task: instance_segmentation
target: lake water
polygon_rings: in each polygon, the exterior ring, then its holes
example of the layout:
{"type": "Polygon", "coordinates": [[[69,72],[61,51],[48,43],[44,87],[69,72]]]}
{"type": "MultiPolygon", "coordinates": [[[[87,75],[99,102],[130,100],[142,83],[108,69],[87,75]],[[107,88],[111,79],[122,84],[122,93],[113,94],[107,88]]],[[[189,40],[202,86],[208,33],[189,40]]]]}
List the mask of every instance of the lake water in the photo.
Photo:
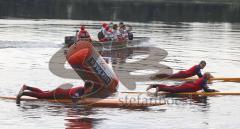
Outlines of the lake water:
{"type": "MultiPolygon", "coordinates": [[[[239,128],[240,110],[240,97],[236,96],[191,97],[185,96],[183,97],[165,97],[170,102],[165,105],[153,107],[146,109],[99,108],[89,108],[70,105],[56,104],[45,102],[24,102],[18,107],[13,100],[1,100],[0,121],[1,128],[33,128],[37,129],[48,128],[91,128],[104,129],[109,128],[113,129],[146,128],[159,128],[170,129],[174,128],[187,129],[200,129],[204,128],[211,129],[225,128],[234,129],[239,128]]],[[[133,26],[134,35],[138,37],[148,37],[148,40],[136,45],[137,49],[127,48],[123,50],[128,54],[115,58],[119,63],[113,64],[114,68],[124,72],[140,73],[139,78],[148,73],[146,71],[154,72],[154,70],[158,70],[158,66],[164,65],[172,68],[174,72],[191,67],[196,64],[201,60],[206,60],[207,65],[203,72],[212,72],[215,77],[239,77],[240,55],[240,23],[214,22],[148,22],[144,23],[130,22],[125,23],[133,26]],[[157,49],[168,53],[166,57],[147,61],[148,64],[141,64],[143,59],[148,59],[149,53],[158,53],[157,49]],[[132,62],[137,62],[138,65],[136,69],[127,69],[126,64],[132,62]],[[124,65],[124,68],[118,68],[124,65]],[[145,67],[140,66],[148,66],[151,68],[145,67]]],[[[93,39],[95,39],[101,22],[96,21],[78,20],[28,20],[0,19],[0,75],[1,79],[0,84],[0,96],[11,96],[16,95],[22,84],[27,84],[48,90],[53,89],[64,83],[82,84],[81,80],[59,77],[52,73],[49,69],[50,60],[55,53],[63,47],[64,37],[68,35],[74,35],[80,24],[85,24],[93,39]]],[[[213,88],[222,91],[240,91],[239,83],[231,82],[223,82],[217,81],[210,85],[213,88]]],[[[147,86],[143,80],[136,79],[137,85],[134,91],[144,91],[147,86]]],[[[123,85],[120,85],[119,91],[132,91],[123,85]]],[[[160,83],[173,84],[180,82],[166,81],[160,83]]],[[[123,98],[125,95],[118,94],[123,98]]],[[[125,74],[120,74],[120,79],[121,77],[125,74]]]]}

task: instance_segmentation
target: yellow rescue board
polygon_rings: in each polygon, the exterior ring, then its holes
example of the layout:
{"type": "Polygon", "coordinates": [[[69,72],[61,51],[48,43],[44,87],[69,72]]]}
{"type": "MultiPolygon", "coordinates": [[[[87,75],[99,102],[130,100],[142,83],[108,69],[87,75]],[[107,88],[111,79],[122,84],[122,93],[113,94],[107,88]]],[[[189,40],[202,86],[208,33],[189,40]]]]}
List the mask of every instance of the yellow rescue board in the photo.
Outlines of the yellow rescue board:
{"type": "MultiPolygon", "coordinates": [[[[111,99],[107,98],[103,99],[99,98],[86,98],[84,99],[79,100],[75,103],[77,104],[94,107],[108,107],[119,108],[123,107],[128,108],[144,108],[152,106],[156,106],[165,104],[166,103],[161,103],[159,102],[153,103],[142,101],[142,102],[137,100],[133,101],[126,101],[119,99],[111,99]]],[[[30,97],[23,97],[22,96],[21,101],[46,101],[56,103],[60,103],[71,104],[73,103],[71,99],[38,99],[30,97]]],[[[14,96],[0,96],[0,99],[15,100],[16,100],[16,97],[14,96]]]]}
{"type": "MultiPolygon", "coordinates": [[[[198,95],[207,96],[222,95],[240,95],[240,92],[188,92],[176,93],[162,92],[158,92],[158,95],[172,95],[170,94],[175,95],[198,95]]],[[[152,92],[122,92],[120,93],[133,94],[155,94],[152,92]]]]}
{"type": "MultiPolygon", "coordinates": [[[[240,78],[227,78],[219,77],[217,78],[211,78],[210,80],[214,81],[215,80],[229,82],[240,82],[240,78]]],[[[158,78],[155,80],[169,80],[184,81],[193,81],[199,79],[197,78],[178,78],[174,79],[170,78],[158,78]]]]}

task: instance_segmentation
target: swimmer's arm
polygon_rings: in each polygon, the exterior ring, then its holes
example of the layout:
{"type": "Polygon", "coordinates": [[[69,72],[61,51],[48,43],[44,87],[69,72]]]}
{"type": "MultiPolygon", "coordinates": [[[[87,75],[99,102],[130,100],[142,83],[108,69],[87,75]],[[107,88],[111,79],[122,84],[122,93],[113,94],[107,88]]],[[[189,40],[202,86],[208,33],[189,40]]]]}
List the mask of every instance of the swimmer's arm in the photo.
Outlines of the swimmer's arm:
{"type": "Polygon", "coordinates": [[[204,86],[203,88],[204,92],[219,92],[219,91],[214,89],[210,89],[208,86],[204,86]]]}
{"type": "Polygon", "coordinates": [[[201,74],[201,70],[198,66],[196,69],[197,73],[197,75],[199,78],[203,77],[202,72],[201,74]]]}

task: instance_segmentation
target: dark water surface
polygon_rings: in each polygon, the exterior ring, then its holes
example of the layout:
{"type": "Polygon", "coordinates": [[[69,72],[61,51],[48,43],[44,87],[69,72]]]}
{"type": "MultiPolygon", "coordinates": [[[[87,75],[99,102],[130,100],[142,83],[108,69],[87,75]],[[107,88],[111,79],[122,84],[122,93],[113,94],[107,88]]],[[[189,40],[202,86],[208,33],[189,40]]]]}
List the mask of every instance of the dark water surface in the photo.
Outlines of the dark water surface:
{"type": "MultiPolygon", "coordinates": [[[[144,109],[97,108],[88,108],[71,105],[56,104],[44,102],[23,102],[20,106],[16,106],[15,102],[10,100],[0,100],[0,122],[1,128],[40,128],[71,128],[75,127],[104,129],[109,128],[119,128],[123,129],[136,128],[161,128],[168,129],[177,128],[184,129],[188,128],[193,129],[200,129],[204,128],[211,129],[225,128],[234,129],[239,128],[240,110],[240,98],[236,96],[193,97],[186,96],[182,97],[166,97],[170,104],[144,109]]],[[[128,22],[133,26],[136,36],[143,37],[148,37],[151,39],[136,46],[142,48],[153,47],[165,50],[168,54],[166,58],[157,60],[150,60],[146,66],[152,66],[148,69],[140,69],[129,71],[129,69],[121,69],[121,65],[125,65],[130,62],[140,61],[138,66],[141,67],[141,60],[147,59],[150,53],[154,52],[159,49],[135,49],[125,48],[124,54],[114,59],[117,63],[113,64],[115,68],[118,68],[126,72],[131,72],[131,75],[144,75],[158,70],[156,66],[161,65],[165,65],[171,67],[175,72],[182,69],[188,68],[202,60],[207,60],[207,66],[204,72],[208,71],[213,73],[217,77],[239,77],[240,55],[240,28],[239,23],[232,23],[220,22],[217,23],[183,22],[172,23],[164,22],[142,23],[132,22],[128,22]]],[[[0,96],[7,96],[16,95],[20,87],[24,83],[30,85],[37,86],[43,89],[53,89],[61,84],[69,82],[78,85],[83,83],[79,80],[62,78],[57,76],[50,72],[49,67],[49,61],[56,52],[63,47],[64,36],[69,35],[73,35],[80,24],[86,24],[91,35],[95,39],[98,31],[100,22],[93,21],[73,20],[14,20],[0,19],[0,75],[1,79],[0,84],[0,96]]],[[[213,83],[212,87],[221,91],[240,91],[239,83],[218,81],[213,83]]],[[[145,90],[146,86],[143,81],[137,80],[138,85],[135,90],[140,91],[145,90]]],[[[119,91],[124,91],[128,90],[124,85],[120,85],[119,91]]],[[[178,82],[164,81],[162,83],[169,84],[173,84],[178,82]]],[[[125,95],[119,94],[119,97],[125,97],[125,95]]],[[[69,65],[64,65],[69,69],[69,65]]],[[[148,98],[150,96],[142,96],[148,98]]]]}

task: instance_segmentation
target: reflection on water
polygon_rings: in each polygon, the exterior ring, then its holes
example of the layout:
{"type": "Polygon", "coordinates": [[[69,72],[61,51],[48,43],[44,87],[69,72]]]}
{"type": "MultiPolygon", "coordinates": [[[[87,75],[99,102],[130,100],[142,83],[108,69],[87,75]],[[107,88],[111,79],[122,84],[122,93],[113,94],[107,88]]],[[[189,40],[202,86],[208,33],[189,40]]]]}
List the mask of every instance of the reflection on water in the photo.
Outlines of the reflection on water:
{"type": "Polygon", "coordinates": [[[0,17],[5,18],[11,17],[22,18],[49,19],[70,19],[93,20],[111,20],[138,21],[136,22],[145,21],[143,22],[152,21],[167,21],[171,22],[182,21],[194,22],[192,21],[203,22],[209,21],[216,22],[240,22],[240,12],[239,10],[240,6],[240,2],[237,0],[219,0],[215,1],[199,0],[192,0],[184,1],[174,0],[170,1],[166,0],[153,0],[149,1],[145,0],[132,0],[128,1],[124,0],[106,0],[102,1],[94,0],[57,0],[59,1],[51,0],[46,1],[38,0],[33,1],[31,0],[20,1],[8,0],[0,0],[0,6],[1,10],[0,17]]]}
{"type": "Polygon", "coordinates": [[[69,123],[64,124],[66,125],[66,129],[80,128],[85,129],[92,129],[93,127],[92,123],[93,119],[91,118],[66,118],[65,120],[69,123]]]}
{"type": "MultiPolygon", "coordinates": [[[[96,110],[91,110],[93,109],[89,108],[73,105],[69,105],[55,104],[43,102],[24,102],[19,108],[19,110],[23,113],[22,117],[26,119],[30,119],[41,120],[43,116],[41,115],[47,115],[55,117],[59,117],[64,118],[65,124],[65,128],[71,129],[75,128],[92,129],[94,126],[95,125],[103,120],[104,119],[91,118],[92,115],[94,115],[96,110]],[[40,111],[44,113],[38,114],[36,113],[40,111]]],[[[59,127],[63,127],[63,123],[62,125],[61,123],[59,127]]],[[[20,126],[20,128],[23,127],[25,126],[20,126]]],[[[53,119],[52,119],[53,121],[55,120],[53,119]]],[[[42,127],[44,126],[39,126],[42,127]]],[[[57,127],[59,126],[54,126],[57,127]]]]}
{"type": "Polygon", "coordinates": [[[112,58],[113,62],[113,68],[119,77],[121,81],[127,88],[132,90],[136,88],[136,86],[135,82],[142,81],[140,82],[149,81],[151,76],[154,76],[154,74],[161,73],[170,73],[173,71],[167,66],[159,64],[160,61],[164,59],[167,55],[167,51],[158,48],[146,47],[129,47],[131,48],[126,48],[118,50],[110,51],[106,51],[102,53],[105,56],[111,55],[110,57],[112,58]],[[138,72],[138,74],[140,70],[144,74],[140,74],[136,75],[130,73],[138,72]],[[139,58],[141,59],[133,58],[138,56],[145,57],[141,55],[146,55],[146,58],[139,58]],[[150,71],[152,71],[152,74],[145,74],[150,71]]]}
{"type": "Polygon", "coordinates": [[[91,115],[95,114],[93,113],[95,112],[90,109],[92,108],[71,107],[73,108],[68,108],[67,110],[66,119],[65,117],[66,124],[65,122],[66,129],[80,128],[85,129],[91,129],[95,127],[93,126],[102,121],[101,119],[91,118],[91,115]]]}
{"type": "Polygon", "coordinates": [[[208,105],[208,98],[207,96],[193,95],[167,95],[164,97],[172,99],[176,99],[177,100],[176,103],[172,103],[175,104],[179,104],[178,101],[181,102],[183,102],[183,104],[186,103],[184,104],[196,105],[201,106],[206,108],[208,105]]]}

